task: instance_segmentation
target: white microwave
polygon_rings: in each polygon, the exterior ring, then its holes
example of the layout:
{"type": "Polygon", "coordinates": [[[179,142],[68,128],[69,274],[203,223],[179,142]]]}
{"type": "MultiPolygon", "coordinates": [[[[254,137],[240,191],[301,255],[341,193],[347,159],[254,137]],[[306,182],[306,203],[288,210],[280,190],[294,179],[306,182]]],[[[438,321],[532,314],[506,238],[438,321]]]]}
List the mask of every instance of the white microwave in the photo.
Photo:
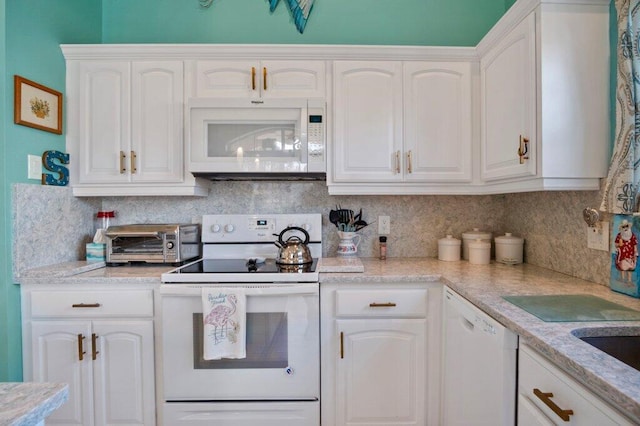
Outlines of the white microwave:
{"type": "Polygon", "coordinates": [[[204,177],[215,180],[242,179],[326,179],[326,102],[322,99],[268,99],[262,100],[194,99],[189,102],[189,125],[187,129],[187,150],[189,171],[197,177],[204,177]]]}

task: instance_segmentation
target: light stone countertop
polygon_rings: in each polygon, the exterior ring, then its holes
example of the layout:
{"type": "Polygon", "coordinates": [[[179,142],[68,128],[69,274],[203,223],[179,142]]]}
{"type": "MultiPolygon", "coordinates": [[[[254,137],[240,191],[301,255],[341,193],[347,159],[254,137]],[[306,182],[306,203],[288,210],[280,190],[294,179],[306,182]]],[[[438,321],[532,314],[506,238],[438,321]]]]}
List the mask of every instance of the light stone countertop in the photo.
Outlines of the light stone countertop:
{"type": "MultiPolygon", "coordinates": [[[[373,258],[360,258],[364,272],[354,274],[354,268],[359,268],[357,261],[327,258],[320,262],[320,283],[381,284],[415,282],[441,282],[460,294],[482,310],[520,336],[522,342],[530,345],[601,397],[628,415],[636,422],[640,423],[640,372],[609,356],[571,334],[575,330],[582,330],[582,335],[640,335],[640,321],[556,322],[545,322],[504,300],[502,296],[513,295],[590,294],[640,311],[640,300],[611,291],[608,287],[585,281],[533,265],[524,264],[512,266],[495,263],[488,265],[472,265],[465,261],[445,262],[432,258],[389,258],[383,261],[373,258]]],[[[160,283],[160,274],[174,268],[170,267],[151,266],[101,268],[74,275],[60,275],[59,282],[64,283],[160,283]]],[[[27,272],[21,282],[25,284],[52,284],[46,267],[27,272]]]]}
{"type": "Polygon", "coordinates": [[[57,383],[29,383],[0,383],[0,425],[5,426],[30,426],[35,425],[45,419],[55,410],[68,400],[68,385],[57,383]]]}

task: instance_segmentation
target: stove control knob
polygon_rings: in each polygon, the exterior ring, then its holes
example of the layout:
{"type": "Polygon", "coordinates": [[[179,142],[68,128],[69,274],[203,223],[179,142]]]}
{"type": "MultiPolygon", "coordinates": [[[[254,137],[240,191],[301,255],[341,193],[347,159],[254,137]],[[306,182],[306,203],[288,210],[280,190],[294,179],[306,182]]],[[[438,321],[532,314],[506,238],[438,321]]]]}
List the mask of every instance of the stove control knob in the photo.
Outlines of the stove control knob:
{"type": "Polygon", "coordinates": [[[210,227],[211,232],[216,233],[217,233],[221,231],[221,226],[219,224],[215,224],[210,227]]]}
{"type": "Polygon", "coordinates": [[[167,242],[166,245],[167,249],[173,249],[174,247],[174,243],[172,242],[167,242]]]}
{"type": "Polygon", "coordinates": [[[226,233],[227,232],[230,233],[234,231],[235,228],[233,224],[227,224],[224,229],[226,233]]]}

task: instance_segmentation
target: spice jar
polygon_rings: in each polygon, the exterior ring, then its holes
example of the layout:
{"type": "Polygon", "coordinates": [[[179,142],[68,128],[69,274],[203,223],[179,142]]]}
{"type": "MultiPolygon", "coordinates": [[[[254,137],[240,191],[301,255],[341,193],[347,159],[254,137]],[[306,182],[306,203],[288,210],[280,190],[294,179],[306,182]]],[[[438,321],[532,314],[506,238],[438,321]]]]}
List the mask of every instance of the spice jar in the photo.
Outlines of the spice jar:
{"type": "Polygon", "coordinates": [[[381,260],[385,260],[387,256],[387,237],[385,236],[380,236],[379,238],[380,258],[381,260]]]}

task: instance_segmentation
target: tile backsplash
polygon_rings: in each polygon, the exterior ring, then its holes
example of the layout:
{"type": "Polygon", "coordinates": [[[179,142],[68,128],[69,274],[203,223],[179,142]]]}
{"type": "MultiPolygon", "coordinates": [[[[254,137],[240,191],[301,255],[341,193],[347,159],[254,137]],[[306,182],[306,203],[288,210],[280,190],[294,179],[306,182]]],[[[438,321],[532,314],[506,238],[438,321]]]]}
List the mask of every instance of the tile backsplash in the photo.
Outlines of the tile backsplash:
{"type": "Polygon", "coordinates": [[[508,231],[525,238],[525,261],[602,284],[608,284],[608,253],[586,248],[586,225],[582,220],[582,209],[588,205],[598,207],[598,192],[549,192],[478,196],[330,196],[325,184],[320,182],[215,182],[208,197],[126,197],[80,198],[72,197],[70,189],[26,184],[14,184],[13,204],[14,224],[14,277],[22,270],[65,261],[84,259],[84,243],[91,239],[93,230],[93,216],[97,210],[115,210],[117,224],[174,222],[189,223],[200,220],[202,214],[259,213],[321,213],[323,218],[324,256],[335,256],[338,240],[336,229],[328,220],[329,211],[337,205],[357,211],[362,207],[364,220],[372,224],[362,231],[363,238],[358,250],[361,257],[374,257],[378,255],[377,218],[381,215],[391,216],[391,232],[388,239],[388,257],[437,257],[437,239],[450,233],[460,239],[462,233],[475,227],[492,232],[496,236],[508,231]]]}

